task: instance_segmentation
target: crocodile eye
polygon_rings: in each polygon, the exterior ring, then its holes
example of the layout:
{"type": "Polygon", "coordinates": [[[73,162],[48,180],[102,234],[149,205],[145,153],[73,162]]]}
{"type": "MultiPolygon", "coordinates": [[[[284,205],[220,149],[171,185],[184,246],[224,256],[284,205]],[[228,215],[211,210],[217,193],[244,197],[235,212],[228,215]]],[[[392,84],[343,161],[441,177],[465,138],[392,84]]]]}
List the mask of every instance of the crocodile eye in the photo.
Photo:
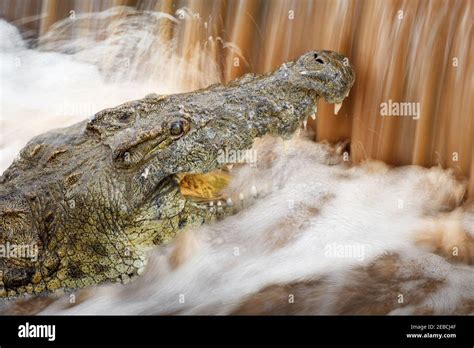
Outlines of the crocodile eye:
{"type": "Polygon", "coordinates": [[[183,134],[184,132],[184,122],[180,120],[176,121],[174,121],[170,123],[170,134],[174,136],[179,136],[183,134]]]}

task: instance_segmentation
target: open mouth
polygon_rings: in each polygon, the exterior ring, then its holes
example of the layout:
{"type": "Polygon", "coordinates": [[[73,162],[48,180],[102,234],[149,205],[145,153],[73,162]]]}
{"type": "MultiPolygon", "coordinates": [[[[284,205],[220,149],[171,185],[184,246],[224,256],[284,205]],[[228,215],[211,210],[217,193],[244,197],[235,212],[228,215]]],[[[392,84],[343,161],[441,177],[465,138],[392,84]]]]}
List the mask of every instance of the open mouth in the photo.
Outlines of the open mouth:
{"type": "Polygon", "coordinates": [[[174,177],[179,187],[181,195],[187,199],[193,200],[195,203],[213,205],[232,205],[232,198],[223,196],[223,191],[230,183],[232,176],[229,166],[222,169],[217,169],[211,172],[195,174],[191,173],[183,173],[179,174],[174,177]]]}
{"type": "MultiPolygon", "coordinates": [[[[233,154],[224,153],[221,155],[233,157],[230,161],[224,160],[218,162],[223,164],[212,171],[205,173],[191,173],[185,172],[173,175],[173,180],[179,187],[180,192],[183,197],[194,202],[195,204],[221,207],[228,206],[234,206],[236,200],[241,200],[243,197],[230,197],[225,194],[225,190],[231,182],[232,178],[232,169],[236,167],[255,165],[256,159],[251,160],[253,148],[246,150],[236,150],[233,154]],[[237,161],[234,160],[237,156],[237,161]]],[[[302,130],[306,131],[307,127],[308,119],[316,120],[318,109],[318,102],[321,96],[317,94],[313,95],[314,106],[303,118],[296,130],[290,134],[290,138],[296,136],[297,138],[302,130]]],[[[334,103],[334,114],[338,113],[342,106],[343,100],[349,95],[348,91],[339,103],[334,103]]],[[[283,151],[287,151],[289,140],[283,140],[283,151]]],[[[257,192],[250,193],[254,196],[258,196],[257,192]]]]}

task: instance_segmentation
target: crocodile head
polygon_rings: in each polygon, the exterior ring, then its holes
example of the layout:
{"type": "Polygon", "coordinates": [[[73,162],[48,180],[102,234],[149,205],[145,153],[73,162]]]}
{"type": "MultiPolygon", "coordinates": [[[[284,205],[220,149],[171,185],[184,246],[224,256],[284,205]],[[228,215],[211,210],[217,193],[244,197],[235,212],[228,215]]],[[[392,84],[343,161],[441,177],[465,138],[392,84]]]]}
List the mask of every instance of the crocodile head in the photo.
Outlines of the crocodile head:
{"type": "Polygon", "coordinates": [[[0,242],[38,244],[39,252],[37,258],[26,260],[0,259],[0,295],[13,296],[22,293],[34,293],[61,288],[75,288],[108,281],[128,281],[131,276],[141,272],[146,262],[144,251],[151,246],[165,242],[185,227],[200,224],[234,212],[234,205],[222,197],[221,192],[232,175],[223,167],[248,159],[242,151],[250,150],[255,139],[268,134],[288,139],[314,111],[318,97],[322,96],[329,102],[341,102],[354,82],[354,73],[342,55],[324,51],[307,53],[297,60],[283,65],[273,73],[261,76],[247,75],[225,86],[217,85],[190,93],[166,96],[153,95],[99,112],[91,119],[64,129],[55,130],[36,137],[22,150],[19,157],[0,179],[0,242]]]}
{"type": "Polygon", "coordinates": [[[341,104],[344,99],[348,94],[355,80],[355,73],[353,68],[348,59],[339,53],[331,51],[313,51],[305,54],[300,57],[293,66],[291,79],[295,85],[315,92],[318,97],[322,97],[329,103],[341,104]]]}
{"type": "MultiPolygon", "coordinates": [[[[130,177],[125,179],[135,184],[133,192],[142,194],[135,194],[136,204],[142,204],[141,198],[148,198],[160,183],[172,178],[179,182],[183,177],[190,178],[189,174],[202,174],[223,169],[224,165],[230,164],[223,155],[251,149],[255,138],[268,134],[288,139],[314,111],[318,98],[323,97],[328,103],[341,103],[347,95],[355,80],[354,70],[345,57],[335,52],[327,51],[312,51],[303,55],[295,61],[282,65],[276,72],[262,77],[249,75],[233,82],[228,86],[212,86],[206,89],[186,94],[164,97],[150,96],[144,100],[152,104],[156,103],[146,117],[133,117],[117,130],[116,126],[117,113],[105,111],[88,124],[88,129],[103,130],[110,136],[103,141],[108,143],[112,149],[111,162],[116,171],[125,173],[130,177]]],[[[208,179],[219,185],[223,182],[212,175],[199,177],[195,184],[211,184],[208,179]]]]}

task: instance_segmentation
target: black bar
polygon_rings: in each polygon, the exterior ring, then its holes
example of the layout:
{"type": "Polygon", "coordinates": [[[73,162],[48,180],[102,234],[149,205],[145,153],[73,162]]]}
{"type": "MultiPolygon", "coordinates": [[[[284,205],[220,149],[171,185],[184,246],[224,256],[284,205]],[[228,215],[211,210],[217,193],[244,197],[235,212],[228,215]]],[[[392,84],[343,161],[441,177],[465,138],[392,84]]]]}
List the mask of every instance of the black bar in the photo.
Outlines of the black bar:
{"type": "Polygon", "coordinates": [[[100,344],[125,344],[135,346],[146,343],[165,344],[227,344],[231,343],[278,344],[309,344],[313,346],[321,344],[331,345],[378,344],[429,346],[440,345],[474,347],[474,317],[460,316],[296,316],[251,317],[237,316],[224,317],[220,316],[176,316],[172,317],[156,316],[24,316],[7,317],[0,317],[0,344],[2,348],[14,345],[29,345],[100,344]],[[50,342],[47,337],[37,338],[19,338],[19,326],[27,323],[37,325],[55,325],[55,340],[50,342]],[[408,338],[406,334],[455,334],[456,337],[435,338],[431,337],[417,338],[408,338]]]}

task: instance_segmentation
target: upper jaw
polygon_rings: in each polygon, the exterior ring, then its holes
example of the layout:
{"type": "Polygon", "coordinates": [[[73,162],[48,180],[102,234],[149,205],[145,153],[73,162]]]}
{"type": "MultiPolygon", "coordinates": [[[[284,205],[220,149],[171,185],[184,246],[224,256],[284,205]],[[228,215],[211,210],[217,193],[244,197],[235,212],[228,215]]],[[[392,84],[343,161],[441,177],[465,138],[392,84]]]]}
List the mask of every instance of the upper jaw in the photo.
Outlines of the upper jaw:
{"type": "MultiPolygon", "coordinates": [[[[328,67],[326,75],[328,79],[327,83],[322,83],[318,88],[310,78],[302,80],[300,66],[293,65],[289,68],[291,83],[296,84],[299,88],[304,89],[309,91],[313,97],[314,101],[314,112],[309,112],[306,114],[295,114],[291,120],[281,127],[278,118],[267,119],[266,122],[259,120],[255,117],[251,120],[242,121],[244,116],[233,118],[232,122],[239,120],[242,127],[255,123],[253,129],[259,129],[259,131],[251,131],[247,128],[243,128],[243,134],[224,136],[217,135],[210,144],[207,138],[208,146],[202,150],[212,157],[214,153],[206,152],[206,148],[212,148],[212,144],[220,147],[218,148],[228,147],[231,149],[236,149],[243,150],[251,148],[254,139],[265,134],[269,134],[287,138],[297,131],[301,122],[304,124],[308,117],[314,117],[317,110],[317,103],[319,98],[323,97],[327,102],[335,104],[334,109],[336,115],[355,80],[353,68],[349,65],[345,66],[340,62],[341,58],[337,57],[339,63],[331,66],[335,68],[328,67]],[[242,139],[246,140],[244,143],[242,139]]],[[[163,149],[163,154],[158,153],[154,154],[157,158],[156,164],[163,172],[163,176],[187,174],[186,173],[208,172],[216,169],[220,169],[223,165],[219,165],[218,161],[209,160],[204,163],[200,163],[198,167],[189,162],[179,166],[173,161],[168,165],[167,156],[176,156],[177,152],[170,149],[163,149]]],[[[190,140],[202,145],[206,142],[195,140],[190,140]]],[[[327,55],[328,59],[332,57],[327,55]]]]}
{"type": "Polygon", "coordinates": [[[347,89],[347,93],[346,91],[341,97],[341,95],[334,97],[325,98],[326,102],[334,104],[334,114],[338,114],[338,113],[342,106],[342,104],[345,98],[348,97],[350,89],[347,89]]]}
{"type": "Polygon", "coordinates": [[[347,66],[338,71],[330,78],[328,82],[321,86],[321,89],[315,92],[323,96],[325,100],[329,103],[341,103],[348,95],[351,88],[354,83],[355,79],[353,70],[351,66],[347,66]]]}

